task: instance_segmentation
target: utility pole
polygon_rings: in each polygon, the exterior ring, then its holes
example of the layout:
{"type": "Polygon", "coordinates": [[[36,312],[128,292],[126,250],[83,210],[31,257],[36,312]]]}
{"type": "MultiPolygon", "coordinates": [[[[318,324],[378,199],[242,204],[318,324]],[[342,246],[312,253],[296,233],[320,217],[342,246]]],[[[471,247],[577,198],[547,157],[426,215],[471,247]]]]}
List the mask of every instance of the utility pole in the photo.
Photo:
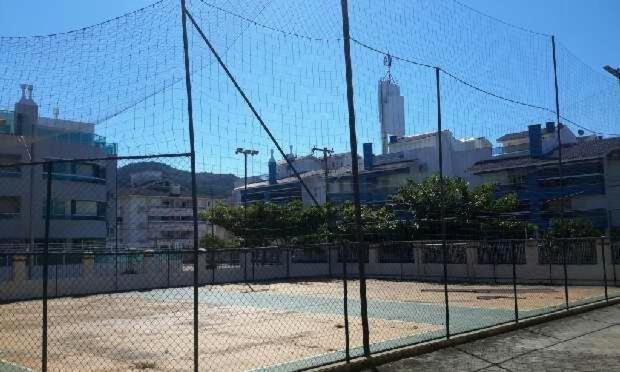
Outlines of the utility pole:
{"type": "Polygon", "coordinates": [[[240,154],[244,155],[244,195],[243,199],[244,209],[247,208],[247,161],[248,155],[250,156],[254,156],[258,154],[260,152],[257,150],[240,148],[236,148],[235,154],[240,154]]]}
{"type": "Polygon", "coordinates": [[[325,201],[326,205],[329,201],[328,190],[328,170],[329,172],[328,165],[328,157],[335,152],[332,148],[331,150],[326,147],[322,148],[313,147],[312,150],[312,154],[316,153],[315,152],[315,151],[323,153],[324,171],[325,193],[325,201]]]}

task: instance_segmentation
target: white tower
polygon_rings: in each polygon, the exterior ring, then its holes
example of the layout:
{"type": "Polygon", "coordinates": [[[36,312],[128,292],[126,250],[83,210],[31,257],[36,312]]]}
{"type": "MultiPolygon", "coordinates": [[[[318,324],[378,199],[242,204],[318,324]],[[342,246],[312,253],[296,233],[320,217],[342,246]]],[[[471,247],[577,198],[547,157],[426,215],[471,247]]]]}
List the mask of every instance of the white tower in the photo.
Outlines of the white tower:
{"type": "Polygon", "coordinates": [[[400,89],[390,72],[392,59],[389,54],[384,57],[384,63],[388,70],[386,76],[378,82],[378,96],[379,118],[381,131],[382,151],[383,154],[388,153],[389,136],[394,136],[401,137],[405,135],[404,102],[404,97],[400,95],[400,89]]]}

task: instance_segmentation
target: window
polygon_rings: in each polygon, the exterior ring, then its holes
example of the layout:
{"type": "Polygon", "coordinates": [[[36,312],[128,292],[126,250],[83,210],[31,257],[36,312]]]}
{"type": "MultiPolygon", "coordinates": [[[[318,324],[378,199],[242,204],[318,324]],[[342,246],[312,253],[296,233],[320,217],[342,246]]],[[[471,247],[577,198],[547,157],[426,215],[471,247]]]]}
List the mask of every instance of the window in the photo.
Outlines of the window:
{"type": "Polygon", "coordinates": [[[75,174],[80,176],[95,177],[99,174],[97,168],[99,167],[93,164],[77,163],[79,164],[75,164],[75,174]]]}
{"type": "Polygon", "coordinates": [[[21,207],[21,201],[20,197],[16,196],[0,196],[0,217],[12,217],[20,214],[21,207]]]}
{"type": "Polygon", "coordinates": [[[74,201],[73,215],[80,216],[97,216],[97,202],[91,201],[74,201]]]}
{"type": "Polygon", "coordinates": [[[16,174],[21,173],[21,167],[19,166],[11,166],[7,167],[5,166],[1,166],[1,165],[8,164],[18,163],[21,162],[21,158],[19,155],[7,154],[0,154],[0,167],[0,173],[14,173],[16,174]]]}
{"type": "MultiPolygon", "coordinates": [[[[61,162],[54,162],[52,165],[53,174],[55,177],[66,178],[79,178],[81,177],[91,179],[99,179],[99,181],[106,178],[105,168],[93,163],[83,163],[61,162]]],[[[49,164],[45,164],[43,177],[45,177],[49,171],[49,164]]],[[[46,159],[49,161],[54,161],[54,159],[46,159]]]]}
{"type": "Polygon", "coordinates": [[[193,231],[162,231],[160,236],[164,239],[190,239],[192,236],[193,231]]]}
{"type": "MultiPolygon", "coordinates": [[[[68,175],[72,174],[71,165],[70,163],[64,162],[59,162],[57,163],[53,163],[52,165],[52,169],[54,174],[68,174],[68,175]]],[[[49,172],[49,168],[48,164],[44,164],[44,171],[45,173],[49,172]]],[[[52,160],[54,159],[50,159],[48,160],[52,160]]]]}
{"type": "Polygon", "coordinates": [[[527,182],[527,175],[525,174],[521,174],[517,173],[515,174],[509,174],[508,177],[509,184],[513,186],[521,186],[526,184],[527,182]]]}
{"type": "Polygon", "coordinates": [[[106,203],[104,202],[91,201],[77,200],[73,200],[71,203],[71,215],[74,217],[101,218],[104,218],[106,213],[106,203]]]}
{"type": "Polygon", "coordinates": [[[182,216],[174,215],[172,216],[148,216],[148,221],[151,222],[171,222],[169,221],[178,222],[189,222],[193,221],[193,217],[191,215],[189,216],[182,216]]]}

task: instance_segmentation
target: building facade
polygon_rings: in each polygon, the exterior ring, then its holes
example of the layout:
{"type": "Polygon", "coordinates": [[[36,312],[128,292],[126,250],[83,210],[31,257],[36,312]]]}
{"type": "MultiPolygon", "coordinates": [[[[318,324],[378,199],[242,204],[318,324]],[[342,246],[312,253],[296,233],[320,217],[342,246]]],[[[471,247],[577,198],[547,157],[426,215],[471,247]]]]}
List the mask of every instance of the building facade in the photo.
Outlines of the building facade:
{"type": "MultiPolygon", "coordinates": [[[[162,177],[160,172],[148,172],[149,174],[136,174],[131,176],[131,185],[119,189],[118,212],[117,222],[119,234],[117,243],[119,248],[125,250],[142,249],[173,250],[192,249],[194,244],[193,237],[193,206],[191,193],[177,184],[162,177]]],[[[198,220],[198,227],[199,239],[210,233],[225,240],[231,237],[224,229],[205,220],[198,220]]],[[[214,205],[225,201],[202,197],[197,198],[199,212],[205,212],[214,205]]]]}
{"type": "Polygon", "coordinates": [[[560,183],[559,150],[557,139],[557,128],[549,122],[543,130],[540,125],[531,125],[527,132],[514,133],[502,137],[497,141],[504,144],[502,154],[491,159],[477,163],[470,169],[476,177],[476,183],[493,183],[498,185],[499,194],[515,193],[519,199],[520,214],[524,220],[529,220],[543,230],[547,228],[551,219],[560,215],[562,207],[566,218],[583,218],[589,220],[602,231],[615,226],[620,226],[620,192],[620,138],[577,137],[565,126],[560,130],[562,137],[562,175],[560,183]]]}
{"type": "MultiPolygon", "coordinates": [[[[116,147],[94,133],[94,124],[60,119],[56,108],[53,118],[39,117],[37,104],[32,97],[32,86],[23,85],[21,98],[16,104],[13,112],[3,112],[0,136],[0,166],[0,189],[0,246],[8,250],[36,250],[41,248],[45,237],[45,221],[47,214],[47,183],[49,168],[43,162],[64,159],[100,159],[115,155],[116,147]],[[38,165],[24,165],[19,163],[38,163],[38,165]]],[[[53,249],[70,250],[85,250],[104,249],[111,236],[115,234],[114,227],[116,161],[85,161],[55,162],[51,170],[52,180],[49,240],[53,249]]]]}

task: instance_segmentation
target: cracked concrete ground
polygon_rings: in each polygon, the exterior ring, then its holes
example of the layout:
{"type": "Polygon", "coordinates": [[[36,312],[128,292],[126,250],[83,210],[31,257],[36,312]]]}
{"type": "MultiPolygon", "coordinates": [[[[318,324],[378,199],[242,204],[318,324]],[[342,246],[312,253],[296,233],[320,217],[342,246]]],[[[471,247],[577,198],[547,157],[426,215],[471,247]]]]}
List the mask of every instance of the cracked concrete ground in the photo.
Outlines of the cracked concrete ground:
{"type": "Polygon", "coordinates": [[[412,358],[405,359],[377,367],[378,372],[414,371],[463,371],[467,372],[526,371],[620,371],[620,304],[604,308],[488,338],[412,358]]]}

